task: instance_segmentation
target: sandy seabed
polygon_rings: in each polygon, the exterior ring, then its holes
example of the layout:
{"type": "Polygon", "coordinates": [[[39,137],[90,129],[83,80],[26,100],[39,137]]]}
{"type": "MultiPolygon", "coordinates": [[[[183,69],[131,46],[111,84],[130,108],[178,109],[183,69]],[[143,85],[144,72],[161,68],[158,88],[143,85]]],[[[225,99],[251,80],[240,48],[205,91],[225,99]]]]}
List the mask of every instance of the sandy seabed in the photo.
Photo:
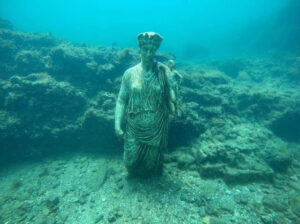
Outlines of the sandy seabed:
{"type": "MultiPolygon", "coordinates": [[[[81,223],[199,223],[264,223],[262,214],[265,214],[265,219],[276,216],[276,213],[269,213],[270,209],[266,197],[275,197],[279,192],[275,185],[256,183],[245,185],[228,186],[221,179],[209,180],[202,179],[197,171],[184,171],[179,169],[172,163],[165,163],[165,168],[163,176],[150,179],[128,179],[121,156],[108,156],[77,153],[75,154],[46,159],[38,162],[26,162],[1,169],[0,176],[0,221],[5,224],[24,223],[81,223]]],[[[284,223],[293,223],[281,214],[282,210],[288,213],[289,208],[281,208],[283,202],[278,205],[277,219],[284,223]]]]}

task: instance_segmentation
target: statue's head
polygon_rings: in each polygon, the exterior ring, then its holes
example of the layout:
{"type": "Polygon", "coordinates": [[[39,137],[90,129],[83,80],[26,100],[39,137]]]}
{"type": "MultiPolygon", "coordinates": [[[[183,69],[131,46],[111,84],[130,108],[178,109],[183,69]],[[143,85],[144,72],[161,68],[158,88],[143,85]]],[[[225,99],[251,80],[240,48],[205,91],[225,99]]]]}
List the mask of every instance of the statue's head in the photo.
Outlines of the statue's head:
{"type": "Polygon", "coordinates": [[[171,71],[172,70],[173,70],[175,66],[175,61],[171,59],[169,60],[168,60],[167,65],[171,71]]]}
{"type": "Polygon", "coordinates": [[[160,46],[161,43],[163,39],[159,34],[152,32],[143,32],[145,33],[141,33],[137,36],[138,44],[142,56],[150,57],[154,57],[156,52],[160,46]]]}

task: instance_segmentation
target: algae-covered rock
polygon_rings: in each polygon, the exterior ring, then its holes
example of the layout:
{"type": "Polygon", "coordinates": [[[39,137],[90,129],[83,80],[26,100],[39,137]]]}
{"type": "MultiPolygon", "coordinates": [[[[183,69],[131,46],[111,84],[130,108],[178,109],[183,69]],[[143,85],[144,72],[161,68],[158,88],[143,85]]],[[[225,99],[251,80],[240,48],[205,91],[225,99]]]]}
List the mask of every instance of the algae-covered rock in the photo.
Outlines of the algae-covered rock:
{"type": "Polygon", "coordinates": [[[220,218],[213,217],[211,218],[209,223],[212,224],[228,224],[228,221],[230,220],[224,220],[220,218]]]}
{"type": "Polygon", "coordinates": [[[114,130],[113,125],[114,121],[113,116],[113,109],[109,110],[109,108],[113,107],[109,100],[104,98],[104,99],[100,101],[95,105],[86,110],[84,114],[81,119],[80,137],[83,142],[93,148],[97,148],[102,145],[104,151],[110,151],[113,149],[117,149],[120,143],[116,138],[114,134],[114,130]]]}
{"type": "Polygon", "coordinates": [[[242,183],[260,181],[272,181],[274,177],[274,170],[278,171],[278,169],[274,169],[274,166],[281,167],[284,171],[289,167],[291,159],[291,155],[287,153],[286,159],[277,160],[273,157],[267,160],[267,155],[270,156],[270,152],[275,152],[286,146],[285,143],[274,137],[270,131],[257,125],[249,124],[234,125],[231,123],[227,123],[221,131],[217,128],[206,132],[201,136],[201,140],[193,146],[197,149],[197,160],[200,173],[203,177],[210,178],[222,177],[227,183],[242,183]]]}
{"type": "Polygon", "coordinates": [[[0,137],[1,141],[5,142],[1,151],[5,157],[11,153],[15,154],[19,146],[25,155],[27,145],[31,142],[39,141],[42,144],[55,144],[55,142],[68,140],[67,137],[77,129],[79,124],[78,120],[84,112],[87,105],[87,100],[83,92],[77,90],[66,82],[58,82],[46,73],[37,73],[22,77],[18,76],[13,76],[0,87],[4,98],[4,101],[0,109],[2,111],[0,119],[4,121],[1,125],[0,137]],[[23,143],[18,146],[18,142],[23,143]],[[10,148],[14,148],[13,152],[10,148]]]}
{"type": "Polygon", "coordinates": [[[263,198],[263,205],[264,205],[266,209],[270,209],[276,212],[285,212],[288,208],[288,200],[283,195],[281,196],[267,195],[267,196],[263,198]]]}
{"type": "Polygon", "coordinates": [[[214,63],[217,68],[221,71],[225,73],[227,75],[232,78],[236,78],[238,76],[239,72],[243,70],[245,67],[246,66],[244,61],[240,59],[231,59],[220,62],[216,62],[214,63]]]}
{"type": "Polygon", "coordinates": [[[187,152],[187,149],[181,149],[180,151],[178,150],[171,154],[171,156],[170,160],[176,163],[180,169],[184,169],[191,168],[191,166],[193,166],[195,162],[195,158],[194,157],[191,153],[187,152]]]}
{"type": "Polygon", "coordinates": [[[9,30],[13,29],[13,26],[11,22],[7,20],[0,18],[0,29],[11,29],[9,30]]]}
{"type": "Polygon", "coordinates": [[[269,167],[265,166],[261,165],[263,166],[256,166],[256,170],[252,170],[244,169],[246,170],[240,169],[230,168],[226,168],[226,172],[224,173],[224,177],[223,177],[226,182],[230,184],[233,183],[241,183],[258,182],[262,182],[260,181],[267,182],[272,182],[272,181],[274,177],[274,173],[269,167]]]}
{"type": "Polygon", "coordinates": [[[82,92],[78,91],[67,82],[58,82],[46,73],[40,73],[36,74],[31,74],[25,77],[15,76],[9,79],[5,88],[6,95],[4,108],[8,111],[15,112],[22,120],[22,124],[31,126],[36,125],[34,127],[46,130],[48,126],[59,128],[65,127],[68,123],[72,124],[76,118],[82,114],[86,106],[86,98],[82,92]]]}
{"type": "Polygon", "coordinates": [[[279,149],[271,151],[271,150],[266,153],[265,156],[266,160],[268,163],[275,171],[284,172],[291,166],[292,162],[292,155],[286,148],[280,149],[279,147],[279,149]]]}
{"type": "Polygon", "coordinates": [[[18,53],[15,57],[16,64],[16,68],[15,69],[17,73],[20,73],[24,75],[27,74],[33,73],[44,72],[46,69],[46,63],[47,57],[43,58],[42,52],[37,50],[22,50],[18,52],[18,53]]]}

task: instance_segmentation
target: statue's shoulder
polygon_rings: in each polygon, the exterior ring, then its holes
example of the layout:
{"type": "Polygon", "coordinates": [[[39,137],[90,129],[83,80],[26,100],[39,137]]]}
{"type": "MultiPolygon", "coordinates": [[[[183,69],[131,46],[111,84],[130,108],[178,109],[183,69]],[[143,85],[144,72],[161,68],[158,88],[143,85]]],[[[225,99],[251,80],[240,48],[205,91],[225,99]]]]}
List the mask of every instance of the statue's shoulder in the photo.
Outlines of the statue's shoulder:
{"type": "Polygon", "coordinates": [[[138,72],[140,68],[140,64],[138,64],[136,65],[131,67],[127,69],[124,73],[123,78],[125,79],[129,79],[138,72]]]}
{"type": "Polygon", "coordinates": [[[167,75],[170,71],[168,67],[168,66],[161,62],[157,62],[157,66],[158,70],[163,72],[167,75]]]}
{"type": "Polygon", "coordinates": [[[159,62],[157,62],[157,67],[159,72],[164,76],[165,76],[167,81],[170,82],[170,81],[172,74],[168,66],[163,63],[159,62]]]}

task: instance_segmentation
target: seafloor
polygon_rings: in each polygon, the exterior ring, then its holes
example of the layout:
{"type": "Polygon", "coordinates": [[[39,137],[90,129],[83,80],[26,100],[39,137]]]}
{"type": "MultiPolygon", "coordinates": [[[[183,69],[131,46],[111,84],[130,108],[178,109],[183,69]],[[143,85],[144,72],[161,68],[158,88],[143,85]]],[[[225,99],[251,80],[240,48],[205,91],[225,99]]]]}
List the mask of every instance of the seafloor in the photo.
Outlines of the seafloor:
{"type": "MultiPolygon", "coordinates": [[[[162,176],[149,179],[128,179],[122,160],[122,144],[116,140],[113,129],[115,103],[120,84],[121,76],[126,69],[139,61],[138,53],[131,49],[121,49],[97,46],[75,45],[47,34],[24,33],[11,30],[9,24],[1,22],[0,35],[0,224],[26,223],[47,224],[139,223],[150,224],[154,223],[241,224],[285,224],[300,223],[300,56],[286,53],[271,52],[266,56],[241,57],[232,59],[208,60],[197,63],[179,62],[177,68],[183,76],[181,93],[183,112],[182,116],[172,121],[170,127],[169,148],[165,158],[165,168],[162,176]]],[[[158,60],[164,62],[175,57],[167,54],[158,54],[158,60]]]]}

